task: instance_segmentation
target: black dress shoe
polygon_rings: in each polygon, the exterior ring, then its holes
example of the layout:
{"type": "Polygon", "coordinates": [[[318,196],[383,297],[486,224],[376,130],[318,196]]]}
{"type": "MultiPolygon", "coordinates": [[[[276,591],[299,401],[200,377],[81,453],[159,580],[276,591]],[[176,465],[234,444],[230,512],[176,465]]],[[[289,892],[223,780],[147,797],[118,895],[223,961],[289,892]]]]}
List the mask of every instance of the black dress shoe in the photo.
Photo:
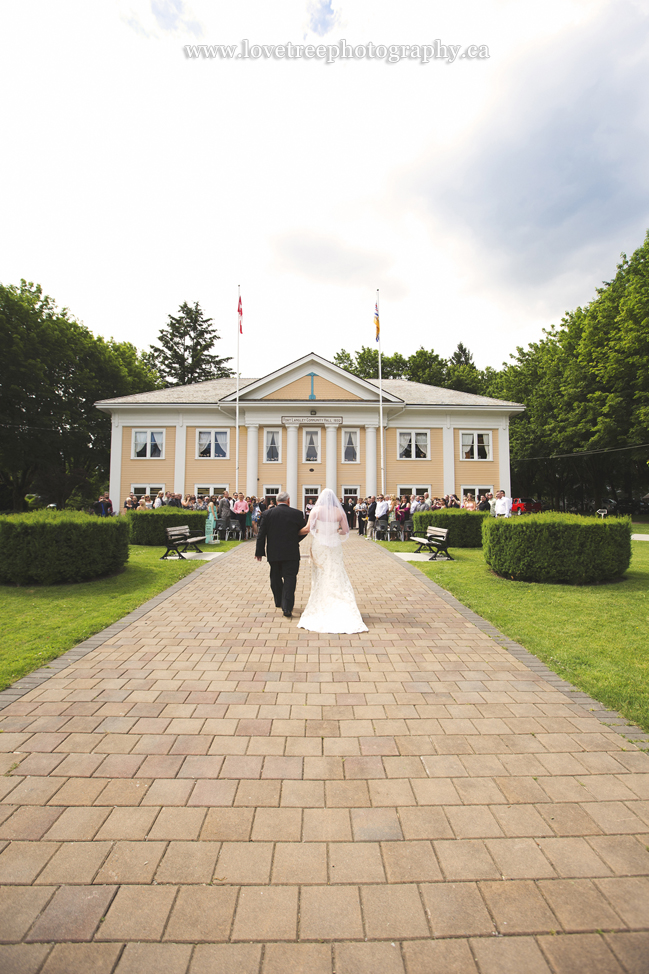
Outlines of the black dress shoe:
{"type": "Polygon", "coordinates": [[[292,619],[292,611],[284,611],[283,614],[286,618],[292,619]]]}

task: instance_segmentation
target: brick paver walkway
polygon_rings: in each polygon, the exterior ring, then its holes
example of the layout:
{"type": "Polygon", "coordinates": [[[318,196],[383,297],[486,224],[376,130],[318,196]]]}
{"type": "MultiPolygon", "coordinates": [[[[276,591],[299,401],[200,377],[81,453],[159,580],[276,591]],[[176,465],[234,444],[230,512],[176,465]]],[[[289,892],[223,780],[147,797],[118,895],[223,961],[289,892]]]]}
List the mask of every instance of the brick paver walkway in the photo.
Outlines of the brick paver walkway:
{"type": "MultiPolygon", "coordinates": [[[[265,565],[256,564],[250,543],[217,560],[147,614],[0,712],[0,970],[5,974],[149,974],[506,974],[647,972],[649,963],[649,759],[478,629],[394,558],[370,543],[353,537],[345,552],[369,634],[322,637],[299,630],[272,607],[265,565]]],[[[304,606],[310,575],[307,560],[299,577],[297,605],[304,606]]]]}

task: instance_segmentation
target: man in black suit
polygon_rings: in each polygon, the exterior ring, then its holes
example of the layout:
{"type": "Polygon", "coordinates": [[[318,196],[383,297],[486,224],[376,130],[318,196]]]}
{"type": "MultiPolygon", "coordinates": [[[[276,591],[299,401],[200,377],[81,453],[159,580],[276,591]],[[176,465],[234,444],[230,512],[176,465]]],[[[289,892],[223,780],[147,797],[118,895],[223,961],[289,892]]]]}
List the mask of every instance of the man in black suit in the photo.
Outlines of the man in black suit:
{"type": "Polygon", "coordinates": [[[288,493],[282,492],[277,495],[277,505],[264,512],[259,522],[255,556],[259,562],[265,554],[270,566],[270,583],[276,607],[281,608],[286,618],[292,618],[296,583],[300,560],[299,544],[302,539],[300,532],[307,522],[301,512],[288,506],[290,499],[288,493]]]}

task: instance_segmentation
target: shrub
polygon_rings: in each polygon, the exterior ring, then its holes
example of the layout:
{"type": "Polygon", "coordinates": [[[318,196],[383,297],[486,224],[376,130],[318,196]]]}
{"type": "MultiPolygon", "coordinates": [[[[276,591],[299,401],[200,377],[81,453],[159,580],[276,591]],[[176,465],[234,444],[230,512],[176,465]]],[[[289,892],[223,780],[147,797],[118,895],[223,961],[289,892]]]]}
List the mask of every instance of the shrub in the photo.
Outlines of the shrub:
{"type": "Polygon", "coordinates": [[[489,518],[489,512],[474,512],[454,508],[431,511],[415,512],[413,516],[414,534],[425,538],[427,527],[431,526],[449,529],[447,538],[449,547],[464,548],[482,547],[482,525],[485,518],[489,518]]]}
{"type": "Polygon", "coordinates": [[[204,535],[207,512],[193,511],[187,511],[174,507],[161,507],[156,510],[136,511],[121,519],[130,523],[130,539],[132,544],[141,545],[159,546],[167,544],[166,528],[188,525],[192,536],[204,535]]]}
{"type": "Polygon", "coordinates": [[[497,574],[517,580],[574,584],[586,584],[611,580],[620,577],[629,567],[631,556],[631,520],[627,518],[612,520],[587,518],[576,515],[550,512],[521,518],[487,519],[483,526],[484,549],[486,562],[497,574]]]}
{"type": "Polygon", "coordinates": [[[37,511],[32,513],[11,515],[0,518],[0,547],[2,554],[0,561],[0,581],[22,585],[32,583],[48,584],[82,581],[117,572],[124,567],[128,559],[129,533],[126,519],[100,518],[80,512],[37,511]]]}

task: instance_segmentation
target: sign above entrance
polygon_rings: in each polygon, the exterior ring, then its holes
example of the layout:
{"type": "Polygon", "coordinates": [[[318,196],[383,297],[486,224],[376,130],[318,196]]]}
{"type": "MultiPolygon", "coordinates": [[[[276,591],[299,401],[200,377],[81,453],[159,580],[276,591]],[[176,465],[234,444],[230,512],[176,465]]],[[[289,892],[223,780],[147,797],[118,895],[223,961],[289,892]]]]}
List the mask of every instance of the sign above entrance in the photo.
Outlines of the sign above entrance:
{"type": "Polygon", "coordinates": [[[331,426],[338,426],[343,424],[343,417],[306,416],[281,416],[281,423],[285,426],[294,426],[305,425],[312,426],[316,425],[331,426]]]}

